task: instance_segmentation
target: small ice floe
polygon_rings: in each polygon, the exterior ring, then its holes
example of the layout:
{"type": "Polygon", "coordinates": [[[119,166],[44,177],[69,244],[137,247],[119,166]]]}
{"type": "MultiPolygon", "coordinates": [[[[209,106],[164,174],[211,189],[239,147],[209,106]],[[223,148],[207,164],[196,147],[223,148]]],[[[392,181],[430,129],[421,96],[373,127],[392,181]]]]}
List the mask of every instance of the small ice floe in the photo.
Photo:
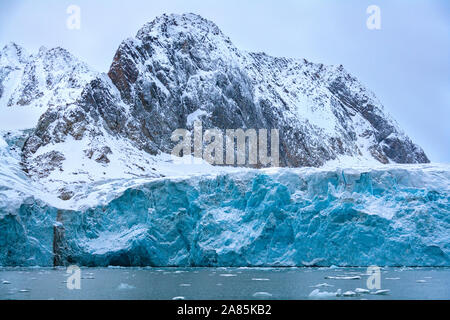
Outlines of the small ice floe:
{"type": "Polygon", "coordinates": [[[185,300],[186,298],[182,296],[176,296],[178,297],[173,297],[172,300],[185,300]]]}
{"type": "Polygon", "coordinates": [[[309,294],[309,298],[316,299],[324,299],[329,298],[336,297],[341,295],[341,291],[339,288],[337,292],[320,291],[320,289],[315,289],[309,294]]]}
{"type": "Polygon", "coordinates": [[[430,276],[426,276],[428,277],[424,277],[424,279],[432,279],[432,277],[430,276]]]}
{"type": "Polygon", "coordinates": [[[389,294],[390,290],[388,289],[382,289],[375,291],[370,293],[370,294],[375,295],[385,295],[389,294]]]}
{"type": "Polygon", "coordinates": [[[117,288],[117,290],[128,290],[135,289],[135,287],[131,285],[125,283],[121,283],[117,288]]]}
{"type": "Polygon", "coordinates": [[[317,288],[324,287],[332,287],[334,286],[327,283],[322,283],[315,285],[309,287],[317,288]]]}
{"type": "Polygon", "coordinates": [[[272,297],[272,294],[271,294],[267,292],[257,292],[253,294],[253,297],[272,297]]]}
{"type": "Polygon", "coordinates": [[[368,294],[371,292],[367,289],[361,288],[356,288],[355,291],[357,294],[368,294]]]}
{"type": "Polygon", "coordinates": [[[255,281],[270,281],[270,279],[266,278],[253,278],[250,280],[255,281]]]}
{"type": "Polygon", "coordinates": [[[95,279],[94,273],[88,272],[89,273],[84,273],[82,277],[82,279],[95,279]]]}
{"type": "Polygon", "coordinates": [[[361,276],[325,276],[325,279],[343,280],[356,280],[361,279],[361,276]]]}
{"type": "Polygon", "coordinates": [[[24,293],[30,292],[30,290],[28,289],[21,289],[17,292],[24,293]]]}
{"type": "Polygon", "coordinates": [[[426,283],[426,280],[416,280],[416,283],[426,283]]]}
{"type": "Polygon", "coordinates": [[[189,287],[192,285],[187,283],[183,283],[178,286],[185,287],[189,287]]]}
{"type": "Polygon", "coordinates": [[[398,277],[387,277],[384,279],[389,280],[400,280],[400,278],[398,277]]]}
{"type": "Polygon", "coordinates": [[[220,274],[220,276],[225,277],[234,277],[238,275],[234,274],[220,274]]]}
{"type": "Polygon", "coordinates": [[[7,285],[7,284],[11,284],[12,283],[6,280],[4,280],[3,279],[2,284],[7,285]]]}
{"type": "Polygon", "coordinates": [[[357,293],[353,291],[347,291],[343,293],[343,296],[346,297],[353,297],[357,295],[357,293]]]}
{"type": "Polygon", "coordinates": [[[221,283],[217,283],[217,286],[222,286],[224,284],[221,283]]]}

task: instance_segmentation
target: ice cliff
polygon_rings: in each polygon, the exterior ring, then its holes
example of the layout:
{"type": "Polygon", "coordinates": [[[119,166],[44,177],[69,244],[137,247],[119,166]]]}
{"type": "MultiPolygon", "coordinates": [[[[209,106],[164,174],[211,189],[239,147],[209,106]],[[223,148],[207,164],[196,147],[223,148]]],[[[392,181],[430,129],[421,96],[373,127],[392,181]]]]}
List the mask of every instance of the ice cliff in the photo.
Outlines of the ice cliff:
{"type": "Polygon", "coordinates": [[[364,266],[368,265],[395,266],[450,266],[450,165],[391,165],[386,167],[367,169],[270,169],[262,170],[244,169],[240,172],[227,172],[184,177],[113,181],[109,184],[91,186],[85,197],[93,193],[96,202],[79,206],[81,199],[69,206],[64,202],[40,199],[22,190],[16,198],[8,196],[14,188],[0,187],[0,266],[45,266],[75,264],[90,266],[327,266],[364,266]]]}

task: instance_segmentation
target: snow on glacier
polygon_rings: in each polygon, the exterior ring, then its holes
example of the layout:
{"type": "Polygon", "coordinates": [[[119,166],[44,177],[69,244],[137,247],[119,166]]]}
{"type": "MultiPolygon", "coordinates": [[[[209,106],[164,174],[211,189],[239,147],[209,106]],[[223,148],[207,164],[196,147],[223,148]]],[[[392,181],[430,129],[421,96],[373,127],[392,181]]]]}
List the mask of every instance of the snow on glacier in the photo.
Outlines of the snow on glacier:
{"type": "Polygon", "coordinates": [[[0,177],[0,266],[52,266],[56,255],[61,263],[75,263],[88,266],[120,265],[125,266],[341,266],[387,265],[392,266],[450,266],[449,198],[450,190],[450,165],[391,165],[374,167],[334,168],[310,168],[232,169],[207,166],[189,176],[189,167],[183,172],[174,169],[174,163],[160,161],[160,169],[166,167],[167,177],[114,179],[88,184],[67,202],[39,191],[23,177],[20,183],[11,180],[5,170],[11,170],[2,165],[0,177]]]}

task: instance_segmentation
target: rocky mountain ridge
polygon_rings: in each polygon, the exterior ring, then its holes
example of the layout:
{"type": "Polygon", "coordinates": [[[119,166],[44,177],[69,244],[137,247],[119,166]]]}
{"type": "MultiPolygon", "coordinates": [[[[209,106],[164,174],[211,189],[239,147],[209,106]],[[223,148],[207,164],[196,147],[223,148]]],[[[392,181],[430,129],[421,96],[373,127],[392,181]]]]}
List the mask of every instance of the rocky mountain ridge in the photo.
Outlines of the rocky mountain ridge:
{"type": "Polygon", "coordinates": [[[374,94],[341,66],[327,66],[302,59],[278,58],[261,53],[250,53],[237,49],[215,24],[195,14],[164,15],[143,26],[135,37],[123,41],[116,52],[108,74],[95,72],[63,49],[41,49],[37,55],[28,55],[25,50],[13,44],[5,47],[0,55],[0,108],[12,110],[25,106],[40,107],[43,112],[23,147],[23,169],[36,179],[48,182],[56,180],[82,182],[124,175],[137,176],[158,176],[154,156],[169,153],[174,145],[170,138],[173,131],[179,128],[192,129],[192,117],[202,121],[204,128],[233,129],[278,129],[280,133],[280,160],[282,166],[292,167],[311,166],[319,167],[333,160],[352,158],[365,163],[425,163],[429,161],[422,149],[411,141],[384,109],[374,94]]]}

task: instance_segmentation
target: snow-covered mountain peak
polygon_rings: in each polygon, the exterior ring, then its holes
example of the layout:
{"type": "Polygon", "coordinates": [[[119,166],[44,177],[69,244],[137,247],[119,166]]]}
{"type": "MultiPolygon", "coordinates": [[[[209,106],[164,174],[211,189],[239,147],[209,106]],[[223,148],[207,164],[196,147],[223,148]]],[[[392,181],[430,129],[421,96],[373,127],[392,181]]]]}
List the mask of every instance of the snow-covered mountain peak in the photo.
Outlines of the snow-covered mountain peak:
{"type": "Polygon", "coordinates": [[[364,164],[385,163],[421,163],[429,161],[422,149],[413,143],[386,112],[376,96],[341,66],[327,66],[302,59],[275,57],[262,53],[252,53],[237,49],[215,24],[195,14],[164,15],[145,25],[137,32],[137,36],[123,41],[117,50],[107,75],[92,72],[88,66],[62,48],[42,49],[26,63],[10,96],[0,107],[10,106],[39,105],[44,112],[34,131],[24,145],[24,167],[31,175],[50,183],[63,176],[65,181],[84,182],[123,176],[159,176],[155,156],[173,151],[172,132],[179,128],[192,129],[193,117],[202,120],[204,129],[278,129],[280,134],[280,164],[287,167],[318,166],[351,158],[364,164]]]}
{"type": "Polygon", "coordinates": [[[58,47],[49,49],[42,47],[34,54],[29,54],[18,45],[11,43],[4,47],[0,54],[0,107],[4,116],[0,121],[0,127],[11,129],[23,129],[36,127],[40,116],[49,108],[69,104],[75,101],[80,95],[84,86],[96,76],[97,72],[92,70],[88,65],[81,61],[66,50],[58,47]]]}
{"type": "Polygon", "coordinates": [[[26,63],[30,57],[27,51],[21,46],[13,42],[10,42],[4,46],[0,52],[0,67],[12,66],[11,67],[26,63]]]}
{"type": "Polygon", "coordinates": [[[226,41],[230,42],[229,38],[223,34],[217,25],[211,21],[192,13],[187,13],[183,14],[165,14],[156,18],[152,21],[144,25],[137,33],[136,38],[143,40],[162,36],[171,40],[171,41],[188,36],[204,39],[209,35],[213,35],[217,38],[221,38],[226,41]]]}
{"type": "Polygon", "coordinates": [[[215,24],[194,14],[179,15],[164,15],[147,24],[138,32],[137,37],[125,40],[117,51],[108,74],[119,91],[122,98],[136,116],[147,139],[155,143],[158,149],[167,152],[171,149],[170,134],[174,129],[187,127],[190,115],[201,114],[204,125],[209,128],[276,128],[280,130],[281,140],[281,163],[287,166],[321,166],[326,162],[342,157],[358,157],[361,161],[392,162],[428,162],[427,158],[419,146],[414,145],[387,113],[378,99],[354,77],[341,66],[327,66],[301,59],[271,57],[263,53],[250,53],[237,49],[215,24]]]}

